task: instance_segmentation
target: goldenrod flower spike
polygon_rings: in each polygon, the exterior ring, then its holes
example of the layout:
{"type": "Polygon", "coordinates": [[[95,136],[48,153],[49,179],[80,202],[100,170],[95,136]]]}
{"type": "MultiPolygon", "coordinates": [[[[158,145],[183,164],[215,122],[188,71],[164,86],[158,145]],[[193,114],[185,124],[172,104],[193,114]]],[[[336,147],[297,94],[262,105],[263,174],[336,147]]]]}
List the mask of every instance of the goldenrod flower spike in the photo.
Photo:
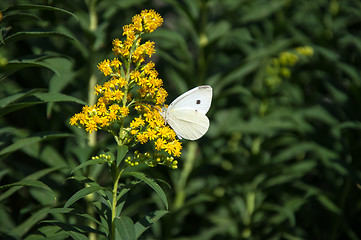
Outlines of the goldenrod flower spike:
{"type": "Polygon", "coordinates": [[[111,78],[102,85],[95,86],[95,94],[99,96],[97,103],[93,106],[84,106],[82,112],[74,115],[70,120],[70,124],[83,128],[90,133],[94,131],[103,130],[113,134],[118,144],[132,147],[138,144],[152,144],[155,154],[135,152],[134,158],[129,158],[125,161],[131,167],[143,162],[151,166],[155,166],[159,164],[163,164],[173,168],[177,168],[177,161],[172,157],[179,157],[181,154],[182,145],[176,137],[174,130],[165,125],[164,119],[160,114],[160,110],[163,106],[167,96],[167,92],[163,87],[163,81],[159,78],[153,62],[149,61],[146,64],[145,57],[151,57],[155,52],[154,42],[149,41],[142,43],[140,38],[142,34],[152,32],[157,28],[162,25],[163,21],[162,17],[153,10],[144,10],[140,13],[132,18],[132,23],[123,27],[123,36],[125,36],[125,40],[114,39],[112,42],[112,50],[116,56],[111,60],[106,59],[99,63],[97,67],[105,76],[111,78]]]}

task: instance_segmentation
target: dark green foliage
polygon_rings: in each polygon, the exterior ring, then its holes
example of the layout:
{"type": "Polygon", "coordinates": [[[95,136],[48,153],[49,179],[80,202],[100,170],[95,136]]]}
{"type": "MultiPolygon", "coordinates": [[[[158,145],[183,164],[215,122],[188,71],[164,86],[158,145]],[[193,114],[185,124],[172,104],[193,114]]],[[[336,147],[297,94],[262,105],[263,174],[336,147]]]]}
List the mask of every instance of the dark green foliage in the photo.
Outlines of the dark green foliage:
{"type": "MultiPolygon", "coordinates": [[[[23,1],[0,1],[3,18],[0,22],[0,239],[44,239],[47,235],[54,239],[106,239],[109,234],[109,207],[104,199],[109,199],[112,174],[101,159],[89,160],[105,148],[116,149],[111,138],[99,132],[95,145],[83,131],[69,126],[69,117],[80,111],[83,104],[92,104],[92,86],[105,80],[95,66],[111,54],[111,42],[114,37],[121,38],[121,27],[130,22],[132,16],[147,8],[153,8],[164,17],[164,26],[148,36],[156,43],[157,51],[153,59],[169,93],[168,104],[178,95],[197,85],[208,84],[213,87],[214,95],[212,106],[208,114],[211,122],[210,131],[197,142],[185,142],[179,170],[139,167],[125,174],[118,202],[121,215],[115,219],[118,239],[267,239],[360,239],[359,217],[361,213],[361,170],[361,27],[361,2],[357,0],[280,1],[252,0],[221,0],[97,1],[23,1]],[[314,50],[313,56],[298,54],[299,60],[293,65],[275,65],[275,59],[281,59],[282,52],[295,53],[295,47],[308,46],[314,50]]],[[[118,149],[117,164],[121,163],[128,149],[118,149]]]]}

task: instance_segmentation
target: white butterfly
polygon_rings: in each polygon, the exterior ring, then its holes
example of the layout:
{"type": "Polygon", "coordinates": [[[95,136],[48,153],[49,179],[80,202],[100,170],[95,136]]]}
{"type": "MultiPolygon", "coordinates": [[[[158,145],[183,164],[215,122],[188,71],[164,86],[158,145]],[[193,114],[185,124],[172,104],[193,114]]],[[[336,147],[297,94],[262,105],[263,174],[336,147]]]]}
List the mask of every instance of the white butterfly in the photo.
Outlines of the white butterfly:
{"type": "Polygon", "coordinates": [[[212,95],[212,88],[207,85],[202,85],[204,86],[199,86],[188,91],[181,95],[172,102],[168,107],[162,109],[161,114],[166,122],[171,126],[180,139],[182,138],[190,140],[196,140],[203,136],[207,131],[209,127],[209,120],[205,114],[207,113],[211,105],[212,95]]]}

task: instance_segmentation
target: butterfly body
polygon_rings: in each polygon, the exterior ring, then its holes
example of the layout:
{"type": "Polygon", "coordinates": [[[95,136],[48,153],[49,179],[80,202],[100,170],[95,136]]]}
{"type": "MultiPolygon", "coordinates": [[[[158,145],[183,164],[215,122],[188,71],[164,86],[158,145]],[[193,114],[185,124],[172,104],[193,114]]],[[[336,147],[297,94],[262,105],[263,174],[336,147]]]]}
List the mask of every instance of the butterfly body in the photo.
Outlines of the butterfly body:
{"type": "Polygon", "coordinates": [[[203,136],[207,131],[209,127],[209,120],[205,114],[207,113],[211,105],[212,95],[212,89],[209,85],[204,85],[192,89],[181,95],[172,102],[167,108],[163,108],[161,113],[166,123],[170,125],[174,131],[175,131],[179,138],[184,138],[190,140],[196,140],[203,136]]]}

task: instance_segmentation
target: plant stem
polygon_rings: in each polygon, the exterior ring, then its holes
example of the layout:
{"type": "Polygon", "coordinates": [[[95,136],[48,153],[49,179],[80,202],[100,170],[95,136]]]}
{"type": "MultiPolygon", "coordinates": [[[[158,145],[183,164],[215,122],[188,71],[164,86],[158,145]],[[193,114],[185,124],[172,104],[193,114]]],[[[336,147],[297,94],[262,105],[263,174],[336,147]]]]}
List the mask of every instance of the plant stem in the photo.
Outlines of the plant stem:
{"type": "Polygon", "coordinates": [[[112,210],[111,217],[111,222],[112,226],[111,235],[111,240],[115,240],[115,227],[114,220],[116,217],[117,196],[119,181],[120,177],[124,170],[124,168],[120,170],[116,165],[116,172],[114,180],[114,184],[112,194],[113,199],[112,200],[112,207],[111,212],[112,210]]]}
{"type": "MultiPolygon", "coordinates": [[[[97,0],[93,0],[90,2],[89,9],[89,19],[90,23],[89,30],[93,32],[95,32],[97,28],[98,23],[98,19],[96,10],[97,0]]],[[[89,106],[94,105],[96,102],[96,98],[93,92],[97,81],[97,79],[94,73],[92,73],[89,79],[88,96],[88,102],[89,106]]],[[[96,132],[95,132],[88,134],[88,142],[89,146],[95,146],[96,144],[96,132]]],[[[94,216],[95,213],[94,208],[91,204],[88,204],[87,209],[87,211],[90,216],[94,216]]],[[[94,233],[89,233],[89,240],[96,240],[98,236],[94,233]]],[[[94,193],[87,196],[88,203],[94,201],[94,193]]],[[[97,229],[97,225],[92,221],[90,221],[89,226],[90,227],[94,229],[97,229]]],[[[93,52],[93,51],[89,52],[92,56],[93,52]]],[[[92,57],[89,59],[93,59],[92,57]]],[[[88,67],[92,68],[91,66],[88,67]]],[[[91,64],[93,63],[92,61],[91,64]]]]}
{"type": "Polygon", "coordinates": [[[184,162],[184,167],[181,173],[177,186],[176,190],[176,194],[174,202],[174,209],[178,209],[183,206],[185,200],[186,194],[185,189],[187,180],[194,167],[194,164],[197,150],[198,146],[196,142],[191,142],[188,144],[188,148],[187,157],[184,162]]]}

